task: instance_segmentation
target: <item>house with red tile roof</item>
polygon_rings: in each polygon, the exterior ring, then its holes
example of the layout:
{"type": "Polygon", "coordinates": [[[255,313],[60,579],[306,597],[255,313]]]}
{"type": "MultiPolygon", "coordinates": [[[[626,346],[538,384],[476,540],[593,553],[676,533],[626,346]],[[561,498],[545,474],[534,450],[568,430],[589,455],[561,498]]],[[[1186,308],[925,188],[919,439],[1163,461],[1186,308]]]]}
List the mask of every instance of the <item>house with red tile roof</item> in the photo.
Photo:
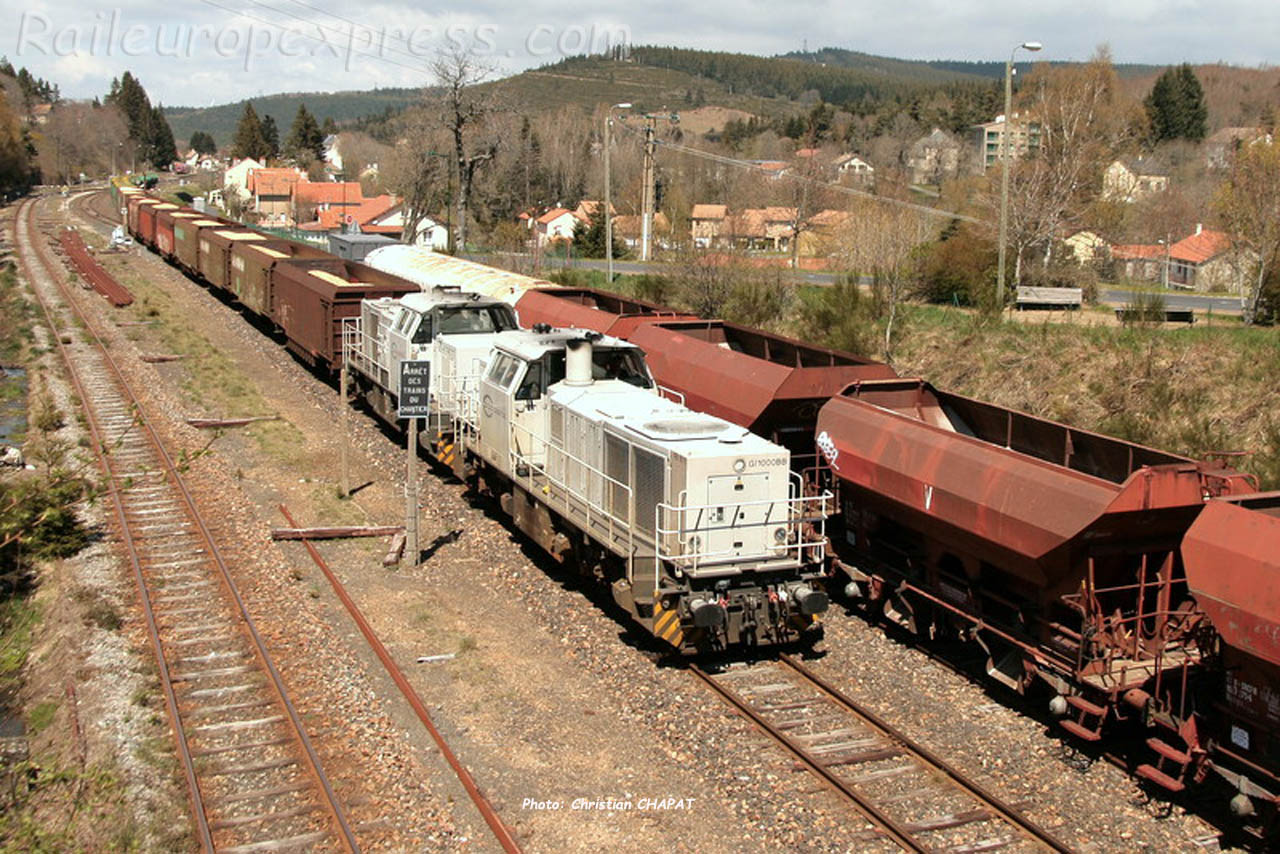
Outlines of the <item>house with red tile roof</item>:
{"type": "Polygon", "coordinates": [[[295,184],[308,181],[306,174],[301,170],[292,168],[267,168],[250,169],[247,178],[247,188],[252,199],[254,208],[263,221],[287,222],[292,218],[293,196],[293,188],[295,184]]]}
{"type": "Polygon", "coordinates": [[[1160,244],[1112,245],[1111,257],[1122,266],[1124,275],[1130,278],[1163,281],[1166,267],[1169,286],[1205,291],[1241,293],[1250,270],[1257,261],[1252,252],[1235,247],[1227,234],[1197,225],[1194,233],[1167,246],[1160,244]]]}
{"type": "Polygon", "coordinates": [[[572,211],[561,207],[556,207],[545,212],[534,221],[533,227],[539,247],[555,242],[571,242],[573,238],[573,231],[579,220],[572,211]]]}
{"type": "Polygon", "coordinates": [[[1230,293],[1241,293],[1249,270],[1257,260],[1252,253],[1234,248],[1229,236],[1223,232],[1205,229],[1198,223],[1195,233],[1172,244],[1169,248],[1169,283],[1183,285],[1198,291],[1224,291],[1230,293]]]}
{"type": "Polygon", "coordinates": [[[719,204],[694,204],[690,214],[690,223],[691,237],[695,248],[707,248],[724,242],[726,235],[723,234],[727,215],[727,206],[719,204]]]}

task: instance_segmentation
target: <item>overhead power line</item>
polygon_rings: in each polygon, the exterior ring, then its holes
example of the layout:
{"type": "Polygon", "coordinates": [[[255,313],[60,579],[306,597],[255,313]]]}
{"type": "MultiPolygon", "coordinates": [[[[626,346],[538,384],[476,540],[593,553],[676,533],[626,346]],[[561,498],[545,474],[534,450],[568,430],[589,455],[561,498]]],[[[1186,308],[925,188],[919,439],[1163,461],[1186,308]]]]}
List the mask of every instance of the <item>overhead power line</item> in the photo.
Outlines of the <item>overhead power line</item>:
{"type": "MultiPolygon", "coordinates": [[[[847,195],[915,211],[932,216],[980,225],[991,225],[986,221],[975,217],[889,197],[828,181],[785,171],[779,177],[828,189],[847,195]]],[[[738,168],[759,172],[759,164],[669,141],[657,140],[657,145],[682,153],[738,168]]],[[[640,139],[640,132],[624,123],[622,127],[640,139]]]]}

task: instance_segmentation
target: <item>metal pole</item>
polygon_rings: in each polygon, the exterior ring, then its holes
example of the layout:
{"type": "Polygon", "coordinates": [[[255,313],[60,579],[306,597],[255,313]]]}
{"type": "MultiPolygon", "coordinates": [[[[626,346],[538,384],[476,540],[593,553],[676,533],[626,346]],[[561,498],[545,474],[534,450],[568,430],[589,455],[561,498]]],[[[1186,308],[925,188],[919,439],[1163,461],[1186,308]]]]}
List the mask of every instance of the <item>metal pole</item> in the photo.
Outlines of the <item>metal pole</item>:
{"type": "Polygon", "coordinates": [[[417,471],[418,418],[409,418],[407,438],[407,480],[405,488],[406,500],[406,552],[409,558],[409,566],[417,566],[420,555],[418,541],[418,502],[417,471]]]}
{"type": "Polygon", "coordinates": [[[610,285],[614,280],[612,233],[611,198],[610,139],[612,107],[606,114],[604,121],[604,211],[606,229],[607,281],[610,285]]]}
{"type": "Polygon", "coordinates": [[[644,165],[644,182],[643,193],[641,247],[641,260],[648,262],[651,258],[651,247],[652,225],[654,202],[654,182],[655,130],[653,117],[649,117],[645,132],[644,165]]]}
{"type": "Polygon", "coordinates": [[[1006,275],[1006,266],[1009,182],[1009,138],[1011,105],[1013,52],[1005,67],[1004,120],[1001,136],[1000,154],[1002,170],[998,249],[998,270],[996,300],[997,311],[1002,311],[1004,306],[1004,294],[1006,275]]]}
{"type": "Polygon", "coordinates": [[[340,374],[340,388],[341,428],[342,438],[340,446],[340,488],[343,499],[350,496],[349,459],[349,446],[350,442],[348,385],[349,379],[345,353],[344,351],[340,374]]]}

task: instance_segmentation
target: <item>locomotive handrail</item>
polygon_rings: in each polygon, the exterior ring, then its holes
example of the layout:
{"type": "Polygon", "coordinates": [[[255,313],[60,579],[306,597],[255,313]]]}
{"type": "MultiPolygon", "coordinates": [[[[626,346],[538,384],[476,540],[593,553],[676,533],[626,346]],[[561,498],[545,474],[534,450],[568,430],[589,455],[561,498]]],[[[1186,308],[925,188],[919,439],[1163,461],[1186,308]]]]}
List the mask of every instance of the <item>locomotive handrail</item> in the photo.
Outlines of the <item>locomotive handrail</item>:
{"type": "Polygon", "coordinates": [[[534,472],[540,474],[563,495],[566,515],[570,512],[569,498],[575,498],[582,504],[585,511],[588,530],[592,526],[593,517],[603,517],[611,544],[615,541],[619,524],[626,524],[627,560],[628,581],[633,581],[633,563],[635,548],[635,517],[634,492],[630,486],[609,476],[601,470],[562,447],[537,437],[525,426],[510,420],[509,447],[510,473],[513,480],[523,479],[531,495],[537,495],[539,491],[534,485],[534,472]],[[554,476],[548,469],[550,455],[553,451],[563,456],[566,461],[571,461],[583,467],[588,475],[587,491],[590,491],[590,475],[601,478],[602,491],[601,506],[596,509],[590,496],[581,493],[569,483],[554,476]],[[544,445],[544,461],[540,463],[515,450],[517,429],[544,445]],[[604,487],[618,487],[624,491],[628,510],[625,522],[613,515],[608,508],[604,487]],[[520,475],[521,464],[526,472],[520,475]]]}
{"type": "Polygon", "coordinates": [[[732,502],[735,508],[767,506],[771,509],[780,505],[787,517],[782,520],[773,518],[770,511],[763,520],[717,525],[702,522],[703,513],[730,505],[724,503],[691,505],[685,503],[686,492],[681,491],[679,506],[661,502],[656,506],[655,531],[655,545],[659,558],[696,571],[701,564],[725,557],[743,557],[734,554],[732,549],[714,551],[701,548],[701,543],[691,549],[692,538],[715,531],[784,526],[788,529],[785,540],[770,547],[759,557],[768,560],[794,552],[796,564],[802,563],[805,550],[812,550],[817,561],[825,559],[825,521],[829,514],[828,503],[834,496],[828,491],[816,496],[797,495],[790,491],[788,499],[762,499],[732,502]],[[804,533],[805,521],[818,521],[815,529],[816,539],[806,540],[804,533]],[[681,548],[676,552],[669,551],[663,546],[669,537],[681,548]],[[698,520],[691,526],[688,521],[690,513],[698,520]],[[664,515],[674,527],[664,526],[664,515]],[[806,505],[816,505],[815,510],[806,510],[806,505]]]}

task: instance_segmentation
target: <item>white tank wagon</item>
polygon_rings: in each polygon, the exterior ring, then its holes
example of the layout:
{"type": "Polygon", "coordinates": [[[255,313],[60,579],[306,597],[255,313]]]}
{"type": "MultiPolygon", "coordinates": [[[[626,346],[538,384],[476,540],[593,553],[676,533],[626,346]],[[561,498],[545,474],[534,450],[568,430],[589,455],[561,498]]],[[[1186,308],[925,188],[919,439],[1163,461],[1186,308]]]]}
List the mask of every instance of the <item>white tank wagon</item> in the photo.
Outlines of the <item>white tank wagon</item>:
{"type": "Polygon", "coordinates": [[[508,304],[450,287],[434,287],[417,294],[362,301],[360,316],[343,322],[343,357],[356,391],[380,417],[396,425],[401,363],[406,360],[429,362],[428,383],[432,414],[426,419],[427,429],[420,433],[421,445],[444,459],[451,451],[451,434],[456,418],[456,407],[468,382],[474,382],[484,369],[497,334],[517,328],[514,312],[508,304]]]}
{"type": "Polygon", "coordinates": [[[554,283],[436,252],[426,248],[401,244],[377,248],[364,259],[365,264],[414,282],[425,289],[437,286],[459,287],[462,291],[476,293],[514,305],[525,292],[532,288],[560,287],[554,283]]]}
{"type": "Polygon", "coordinates": [[[538,329],[497,334],[488,369],[471,391],[456,434],[461,452],[454,470],[495,496],[520,528],[555,557],[609,584],[615,600],[650,632],[685,653],[735,645],[783,643],[817,638],[828,599],[822,587],[829,494],[805,496],[786,449],[718,418],[695,412],[658,394],[638,347],[586,331],[538,329]]]}

